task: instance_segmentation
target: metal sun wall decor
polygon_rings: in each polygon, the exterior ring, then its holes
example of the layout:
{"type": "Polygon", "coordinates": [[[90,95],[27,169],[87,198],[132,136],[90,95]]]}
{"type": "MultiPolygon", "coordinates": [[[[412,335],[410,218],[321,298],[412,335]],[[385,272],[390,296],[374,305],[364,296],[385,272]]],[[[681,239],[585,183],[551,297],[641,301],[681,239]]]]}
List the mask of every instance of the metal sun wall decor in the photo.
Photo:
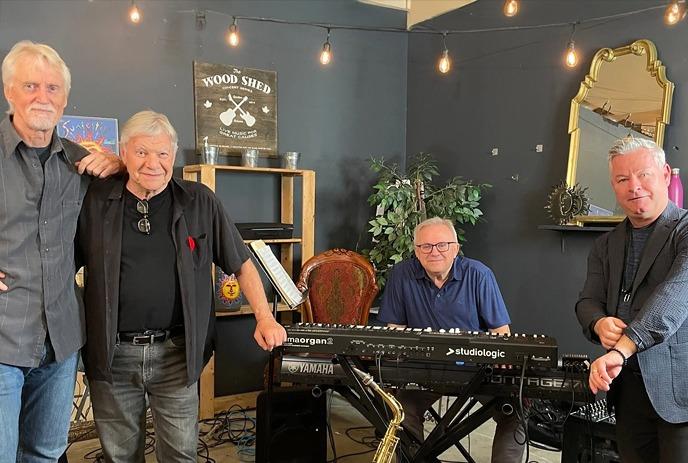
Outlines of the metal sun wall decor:
{"type": "Polygon", "coordinates": [[[586,215],[589,211],[589,201],[585,193],[588,188],[582,188],[577,184],[570,188],[565,181],[561,181],[558,185],[554,186],[548,197],[548,203],[544,208],[557,225],[564,225],[571,222],[575,216],[586,215]]]}

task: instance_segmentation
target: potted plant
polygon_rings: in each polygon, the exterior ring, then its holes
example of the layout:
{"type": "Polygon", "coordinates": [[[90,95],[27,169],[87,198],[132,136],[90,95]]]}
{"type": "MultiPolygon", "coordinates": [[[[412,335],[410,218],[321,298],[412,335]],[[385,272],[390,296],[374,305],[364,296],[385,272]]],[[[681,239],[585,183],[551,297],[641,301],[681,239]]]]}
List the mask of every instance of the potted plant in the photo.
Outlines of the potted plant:
{"type": "Polygon", "coordinates": [[[475,225],[483,214],[479,207],[482,191],[492,185],[486,184],[476,184],[458,177],[451,178],[444,186],[435,186],[432,180],[439,175],[437,163],[428,153],[420,153],[411,159],[406,174],[401,173],[397,164],[387,164],[384,159],[371,159],[371,169],[379,175],[378,181],[373,187],[374,192],[368,199],[369,204],[376,207],[376,215],[369,221],[370,227],[369,232],[372,236],[372,248],[362,251],[375,266],[379,287],[384,286],[389,268],[402,260],[414,255],[413,232],[417,224],[429,217],[438,216],[452,220],[455,224],[459,242],[463,244],[466,240],[462,226],[466,224],[475,225]]]}

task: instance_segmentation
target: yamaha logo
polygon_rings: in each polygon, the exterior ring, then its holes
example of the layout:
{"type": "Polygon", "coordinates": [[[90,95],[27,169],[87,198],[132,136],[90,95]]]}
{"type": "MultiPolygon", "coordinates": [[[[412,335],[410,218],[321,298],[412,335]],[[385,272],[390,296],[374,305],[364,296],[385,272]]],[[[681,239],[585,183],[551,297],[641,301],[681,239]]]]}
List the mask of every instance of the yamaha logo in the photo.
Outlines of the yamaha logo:
{"type": "Polygon", "coordinates": [[[287,369],[290,374],[308,374],[327,375],[331,376],[334,375],[334,366],[332,363],[316,362],[291,362],[287,365],[287,369]]]}

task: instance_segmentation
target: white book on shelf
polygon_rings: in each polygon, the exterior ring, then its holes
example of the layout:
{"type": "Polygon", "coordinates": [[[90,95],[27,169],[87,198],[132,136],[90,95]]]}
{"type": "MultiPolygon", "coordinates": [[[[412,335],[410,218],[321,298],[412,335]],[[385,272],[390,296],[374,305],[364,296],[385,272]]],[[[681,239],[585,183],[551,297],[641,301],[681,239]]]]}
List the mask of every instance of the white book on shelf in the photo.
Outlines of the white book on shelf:
{"type": "Polygon", "coordinates": [[[269,246],[262,240],[250,241],[249,245],[261,266],[273,285],[280,295],[282,299],[290,308],[294,308],[304,302],[306,296],[300,292],[284,268],[277,259],[269,246]]]}

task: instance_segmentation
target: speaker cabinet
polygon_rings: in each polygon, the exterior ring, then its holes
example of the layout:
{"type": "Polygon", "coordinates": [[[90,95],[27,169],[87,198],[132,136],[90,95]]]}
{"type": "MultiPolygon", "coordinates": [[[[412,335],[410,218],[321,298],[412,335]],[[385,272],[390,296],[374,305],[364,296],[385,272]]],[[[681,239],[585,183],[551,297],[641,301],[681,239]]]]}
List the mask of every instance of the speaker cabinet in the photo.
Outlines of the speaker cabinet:
{"type": "Polygon", "coordinates": [[[272,395],[264,391],[257,397],[256,463],[323,463],[327,460],[326,398],[324,394],[316,398],[311,392],[311,388],[300,388],[274,388],[272,395]]]}

